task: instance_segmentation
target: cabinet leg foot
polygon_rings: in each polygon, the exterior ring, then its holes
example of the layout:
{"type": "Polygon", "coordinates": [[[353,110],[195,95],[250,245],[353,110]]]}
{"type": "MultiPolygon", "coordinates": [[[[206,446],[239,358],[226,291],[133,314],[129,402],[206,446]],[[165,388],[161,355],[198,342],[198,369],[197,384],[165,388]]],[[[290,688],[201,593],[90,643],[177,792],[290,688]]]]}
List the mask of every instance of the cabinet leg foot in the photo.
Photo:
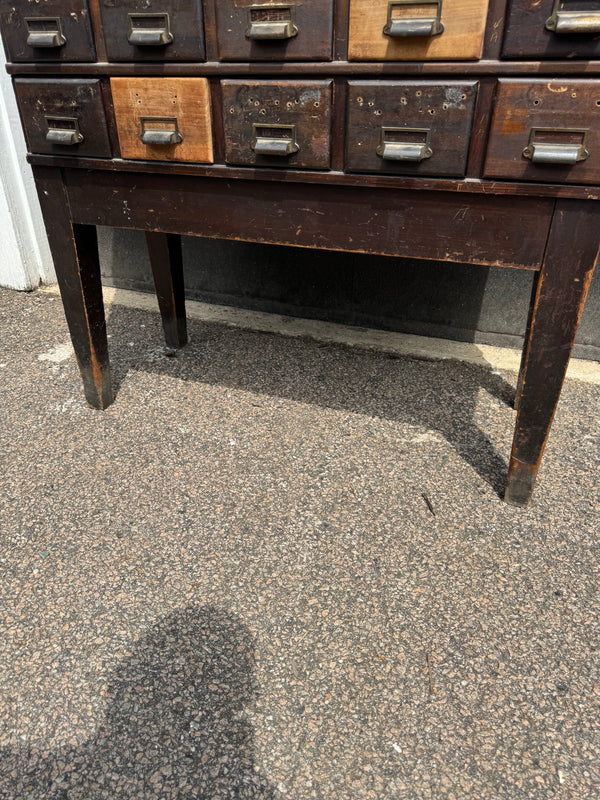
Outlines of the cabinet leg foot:
{"type": "Polygon", "coordinates": [[[538,470],[538,465],[525,464],[511,458],[508,474],[508,477],[505,492],[504,499],[508,504],[520,507],[525,507],[529,504],[534,488],[538,470]]]}

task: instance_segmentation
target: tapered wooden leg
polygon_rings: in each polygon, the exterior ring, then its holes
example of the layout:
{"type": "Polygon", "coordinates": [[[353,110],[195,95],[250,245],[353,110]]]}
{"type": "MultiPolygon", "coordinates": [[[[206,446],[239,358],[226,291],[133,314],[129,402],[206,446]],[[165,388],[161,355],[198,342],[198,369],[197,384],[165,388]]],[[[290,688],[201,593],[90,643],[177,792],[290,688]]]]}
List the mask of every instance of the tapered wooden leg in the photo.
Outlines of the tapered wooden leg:
{"type": "Polygon", "coordinates": [[[187,333],[181,243],[181,236],[174,234],[168,234],[152,232],[146,232],[146,238],[166,343],[171,347],[178,348],[186,344],[187,340],[187,333]]]}
{"type": "Polygon", "coordinates": [[[521,396],[522,390],[526,357],[528,351],[527,344],[530,338],[531,326],[534,312],[536,305],[535,300],[537,295],[540,272],[535,272],[531,293],[531,297],[527,323],[524,339],[524,344],[522,354],[515,395],[514,407],[518,412],[518,403],[521,396]]]}
{"type": "Polygon", "coordinates": [[[556,206],[541,272],[537,281],[521,373],[520,394],[517,399],[518,412],[509,469],[505,498],[511,504],[525,506],[529,502],[559,397],[600,246],[600,203],[592,201],[557,200],[556,206]]]}
{"type": "Polygon", "coordinates": [[[73,224],[59,169],[48,167],[34,167],[34,175],[68,326],[83,382],[86,400],[93,407],[103,409],[109,406],[114,400],[111,381],[96,231],[95,226],[73,224]]]}

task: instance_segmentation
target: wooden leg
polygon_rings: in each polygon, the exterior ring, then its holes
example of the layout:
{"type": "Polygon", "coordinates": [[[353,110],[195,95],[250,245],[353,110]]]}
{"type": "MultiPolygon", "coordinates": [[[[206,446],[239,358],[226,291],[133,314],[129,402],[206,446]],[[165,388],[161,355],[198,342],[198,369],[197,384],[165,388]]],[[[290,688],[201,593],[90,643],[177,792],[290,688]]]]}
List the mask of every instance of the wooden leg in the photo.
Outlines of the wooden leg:
{"type": "Polygon", "coordinates": [[[532,287],[530,304],[524,339],[523,349],[515,394],[514,407],[518,412],[518,403],[521,396],[522,390],[526,357],[528,349],[527,346],[529,341],[533,316],[536,305],[535,301],[537,296],[539,278],[541,272],[535,272],[532,287]]]}
{"type": "Polygon", "coordinates": [[[171,347],[178,348],[186,344],[187,340],[184,287],[182,262],[181,239],[180,235],[151,232],[146,232],[146,239],[150,258],[166,343],[171,347]]]}
{"type": "Polygon", "coordinates": [[[507,502],[520,506],[528,505],[558,401],[600,246],[600,204],[593,201],[557,200],[542,269],[537,282],[521,374],[520,394],[517,400],[518,411],[505,496],[507,502]]]}
{"type": "Polygon", "coordinates": [[[95,226],[73,224],[59,169],[48,167],[34,167],[34,175],[67,321],[75,353],[83,381],[86,400],[93,407],[103,409],[109,406],[114,400],[111,381],[96,231],[95,226]]]}

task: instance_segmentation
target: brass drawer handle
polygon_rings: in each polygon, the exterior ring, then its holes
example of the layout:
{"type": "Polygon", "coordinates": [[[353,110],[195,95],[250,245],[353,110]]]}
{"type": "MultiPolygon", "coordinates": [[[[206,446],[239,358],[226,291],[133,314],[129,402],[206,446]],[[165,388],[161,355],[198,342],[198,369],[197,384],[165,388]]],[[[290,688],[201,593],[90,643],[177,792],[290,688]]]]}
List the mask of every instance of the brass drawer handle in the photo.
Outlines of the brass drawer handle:
{"type": "Polygon", "coordinates": [[[79,129],[79,122],[77,118],[71,117],[44,116],[48,127],[46,135],[46,141],[51,144],[67,146],[71,146],[80,144],[84,138],[79,129]]]}
{"type": "Polygon", "coordinates": [[[65,45],[66,39],[62,32],[61,18],[39,17],[33,18],[25,18],[28,34],[26,42],[28,46],[38,48],[59,48],[65,45]]]}
{"type": "Polygon", "coordinates": [[[413,37],[430,37],[442,34],[445,29],[441,21],[442,0],[392,0],[388,5],[388,13],[387,22],[383,29],[383,34],[392,38],[413,37]],[[411,17],[395,16],[394,12],[399,8],[414,6],[435,6],[437,10],[435,16],[411,17]]]}
{"type": "Polygon", "coordinates": [[[531,132],[528,145],[523,151],[522,155],[536,164],[547,164],[563,166],[573,165],[588,158],[589,154],[586,145],[587,130],[540,128],[534,128],[531,132]],[[571,141],[560,141],[560,138],[567,139],[571,141]],[[576,139],[580,141],[572,141],[576,139]]]}
{"type": "Polygon", "coordinates": [[[555,0],[552,14],[547,20],[545,24],[545,28],[559,35],[582,34],[595,34],[600,33],[600,10],[580,11],[570,11],[564,10],[564,0],[555,0]]]}
{"type": "Polygon", "coordinates": [[[173,42],[173,36],[170,31],[169,13],[148,14],[140,13],[128,13],[129,23],[128,42],[133,45],[144,47],[158,47],[165,46],[173,42]]]}
{"type": "Polygon", "coordinates": [[[382,127],[381,132],[381,138],[380,143],[376,150],[377,155],[386,160],[390,160],[417,163],[432,156],[433,152],[429,145],[430,129],[387,127],[382,127]]]}
{"type": "Polygon", "coordinates": [[[140,120],[142,128],[141,140],[145,145],[162,146],[170,146],[179,144],[183,142],[183,137],[178,129],[178,123],[176,118],[156,117],[142,117],[140,120]]]}
{"type": "Polygon", "coordinates": [[[286,157],[299,151],[299,147],[296,141],[295,125],[263,125],[253,124],[253,131],[252,150],[259,155],[286,157]]]}
{"type": "Polygon", "coordinates": [[[294,19],[294,5],[265,6],[265,5],[250,6],[249,13],[249,26],[245,34],[248,39],[257,40],[283,40],[295,37],[298,32],[294,19]]]}

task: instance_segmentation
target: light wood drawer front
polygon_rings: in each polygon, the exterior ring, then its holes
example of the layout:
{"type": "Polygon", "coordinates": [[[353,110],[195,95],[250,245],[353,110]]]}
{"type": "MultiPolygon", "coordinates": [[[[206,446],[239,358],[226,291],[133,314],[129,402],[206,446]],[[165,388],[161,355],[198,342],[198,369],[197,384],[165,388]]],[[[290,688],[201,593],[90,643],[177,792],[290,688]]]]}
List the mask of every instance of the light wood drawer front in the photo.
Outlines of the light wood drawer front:
{"type": "Polygon", "coordinates": [[[549,183],[561,182],[586,184],[600,182],[600,80],[575,81],[569,80],[500,80],[486,158],[485,177],[541,181],[549,183]]]}
{"type": "Polygon", "coordinates": [[[438,3],[434,2],[408,3],[403,0],[396,2],[385,0],[350,0],[349,60],[475,60],[481,57],[488,5],[488,0],[442,0],[438,3]]]}
{"type": "Polygon", "coordinates": [[[332,56],[333,0],[293,0],[287,3],[258,0],[219,0],[216,5],[217,34],[219,58],[226,61],[317,60],[330,60],[332,56]]]}
{"type": "Polygon", "coordinates": [[[328,169],[330,165],[330,144],[332,80],[283,82],[265,81],[222,80],[226,160],[230,164],[289,168],[328,169]]]}
{"type": "Polygon", "coordinates": [[[107,128],[100,83],[97,79],[39,79],[16,78],[15,89],[29,151],[33,153],[98,157],[112,157],[111,148],[107,128]]]}
{"type": "Polygon", "coordinates": [[[210,100],[208,80],[201,78],[112,78],[111,85],[114,108],[122,157],[126,159],[212,163],[213,159],[210,100]]]}
{"type": "Polygon", "coordinates": [[[14,62],[23,62],[48,61],[52,62],[75,61],[93,62],[96,58],[89,18],[87,0],[47,0],[42,3],[23,0],[3,0],[0,4],[0,25],[8,60],[14,62]]]}
{"type": "Polygon", "coordinates": [[[394,81],[361,82],[349,81],[346,146],[346,171],[355,172],[418,175],[463,176],[465,171],[477,84],[472,82],[394,81]]]}
{"type": "Polygon", "coordinates": [[[201,0],[100,0],[100,6],[105,43],[109,61],[197,61],[205,59],[202,6],[201,0]]]}
{"type": "Polygon", "coordinates": [[[509,7],[506,24],[503,51],[504,57],[521,58],[571,58],[594,59],[600,58],[600,0],[512,0],[509,7]]]}

